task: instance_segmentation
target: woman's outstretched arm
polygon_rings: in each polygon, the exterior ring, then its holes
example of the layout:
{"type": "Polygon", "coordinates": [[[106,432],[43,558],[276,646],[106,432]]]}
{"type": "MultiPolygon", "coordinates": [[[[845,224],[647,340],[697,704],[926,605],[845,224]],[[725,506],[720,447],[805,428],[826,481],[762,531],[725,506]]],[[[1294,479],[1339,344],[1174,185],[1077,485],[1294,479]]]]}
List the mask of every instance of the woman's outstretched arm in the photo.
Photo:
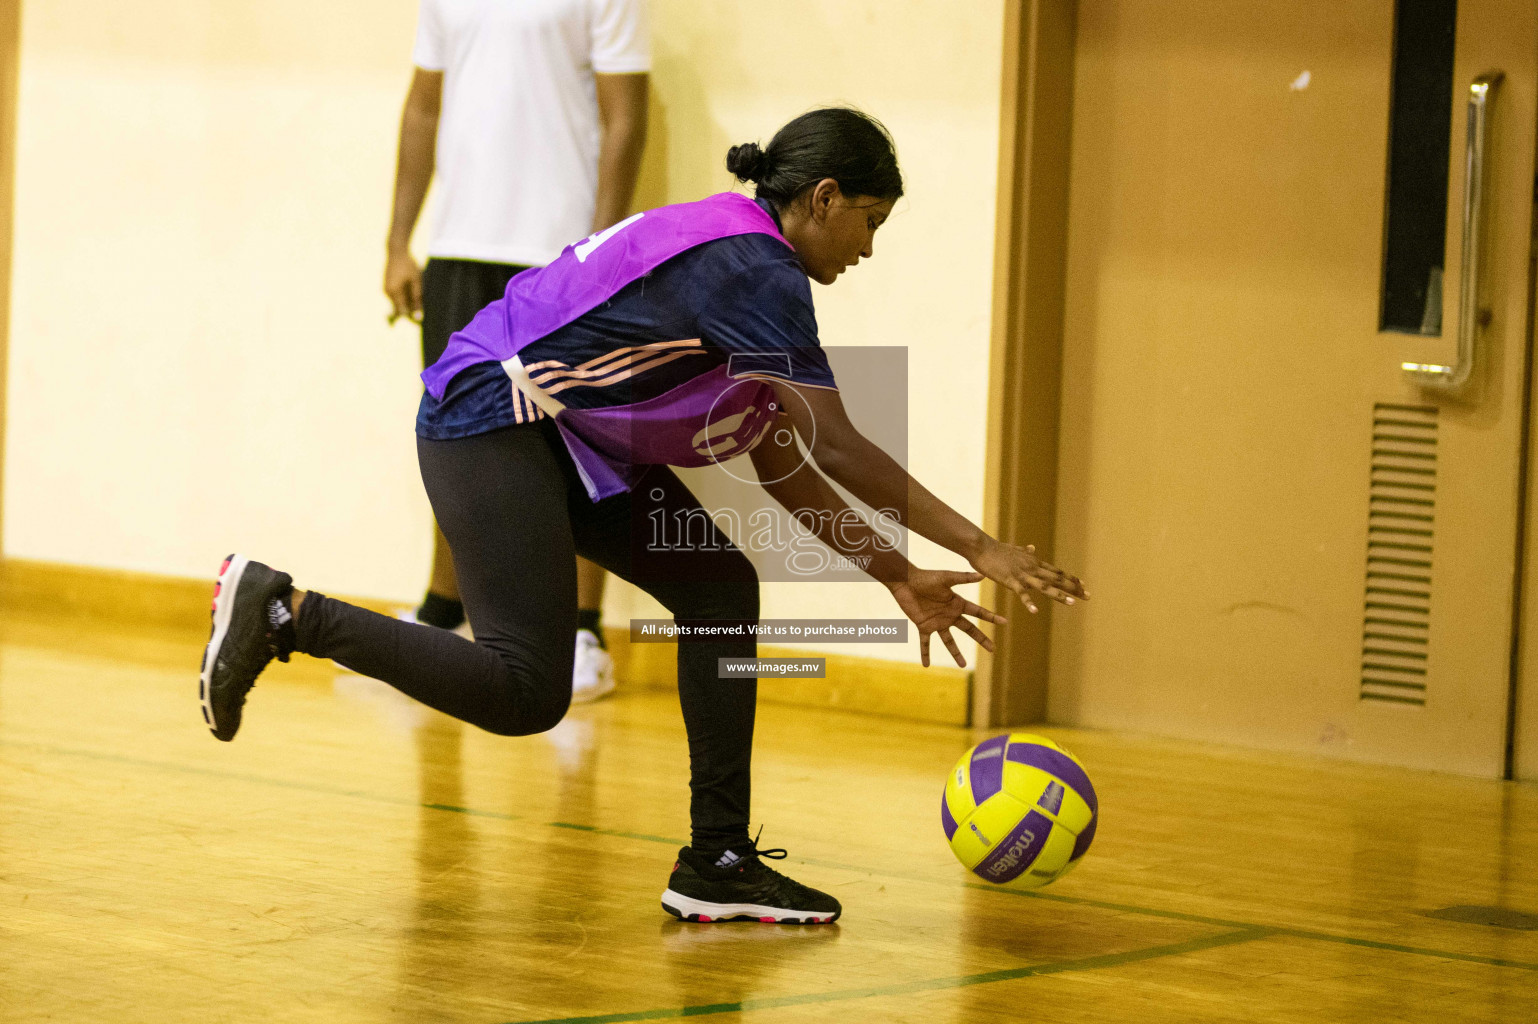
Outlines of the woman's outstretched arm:
{"type": "Polygon", "coordinates": [[[1034,547],[1022,548],[996,540],[936,497],[883,450],[860,433],[848,417],[838,392],[825,389],[799,388],[787,381],[773,380],[780,406],[790,417],[821,471],[873,508],[895,510],[904,527],[966,558],[975,570],[1011,589],[1022,598],[1030,611],[1037,611],[1030,592],[1035,591],[1068,604],[1088,597],[1080,580],[1035,557],[1034,547]]]}
{"type": "Polygon", "coordinates": [[[918,569],[864,521],[802,456],[793,440],[781,444],[771,435],[752,450],[752,458],[761,486],[801,524],[834,550],[854,558],[867,559],[865,571],[888,588],[902,611],[918,627],[921,659],[926,668],[930,663],[930,636],[937,633],[959,667],[967,665],[949,629],[960,629],[989,651],[994,649],[992,641],[969,617],[1002,624],[1006,619],[953,593],[952,587],[981,580],[981,574],[918,569]]]}

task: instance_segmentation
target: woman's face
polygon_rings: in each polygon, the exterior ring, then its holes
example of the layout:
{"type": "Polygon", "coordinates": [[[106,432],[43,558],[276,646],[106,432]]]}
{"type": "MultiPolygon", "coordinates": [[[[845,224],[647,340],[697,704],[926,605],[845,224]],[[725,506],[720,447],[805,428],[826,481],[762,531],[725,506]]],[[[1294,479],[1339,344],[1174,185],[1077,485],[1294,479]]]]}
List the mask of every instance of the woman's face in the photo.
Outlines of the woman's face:
{"type": "Polygon", "coordinates": [[[831,284],[844,270],[873,255],[873,239],[875,232],[891,213],[895,201],[865,196],[845,196],[834,179],[822,180],[781,216],[785,237],[793,246],[809,277],[822,284],[831,284]]]}

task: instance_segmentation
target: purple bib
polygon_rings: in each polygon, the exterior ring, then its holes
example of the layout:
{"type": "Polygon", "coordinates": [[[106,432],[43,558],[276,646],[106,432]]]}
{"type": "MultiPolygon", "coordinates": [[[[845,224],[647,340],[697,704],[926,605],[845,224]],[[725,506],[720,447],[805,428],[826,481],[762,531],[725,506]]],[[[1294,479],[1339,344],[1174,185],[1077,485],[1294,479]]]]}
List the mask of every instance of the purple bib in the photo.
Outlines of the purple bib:
{"type": "MultiPolygon", "coordinates": [[[[579,318],[669,259],[703,243],[740,234],[765,233],[788,245],[770,216],[752,200],[738,193],[721,193],[697,202],[668,206],[635,215],[564,250],[552,264],[520,273],[510,281],[503,299],[486,307],[461,331],[452,336],[443,356],[421,375],[428,392],[441,401],[449,381],[464,369],[488,361],[505,362],[534,342],[579,318]]],[[[704,466],[744,453],[757,443],[774,419],[773,389],[760,378],[732,379],[728,367],[716,367],[658,397],[631,405],[597,409],[563,409],[554,417],[593,501],[628,491],[637,479],[636,467],[653,464],[704,466]]]]}

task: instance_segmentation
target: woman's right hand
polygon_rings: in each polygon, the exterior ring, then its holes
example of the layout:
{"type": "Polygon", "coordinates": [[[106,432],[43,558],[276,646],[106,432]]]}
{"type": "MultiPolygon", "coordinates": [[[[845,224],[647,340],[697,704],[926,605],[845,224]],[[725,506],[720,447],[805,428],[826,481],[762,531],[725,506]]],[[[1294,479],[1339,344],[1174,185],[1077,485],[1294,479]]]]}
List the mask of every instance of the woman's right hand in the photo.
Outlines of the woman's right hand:
{"type": "Polygon", "coordinates": [[[1023,548],[990,538],[971,562],[974,570],[1017,593],[1032,614],[1039,610],[1032,597],[1033,590],[1069,606],[1088,597],[1081,580],[1036,557],[1034,544],[1023,548]]]}
{"type": "Polygon", "coordinates": [[[981,574],[912,568],[903,582],[889,585],[890,591],[904,613],[919,629],[919,642],[922,664],[927,668],[930,664],[930,637],[937,632],[959,667],[966,667],[966,662],[949,630],[954,627],[969,635],[984,649],[991,652],[994,648],[992,640],[967,617],[998,623],[1007,621],[1004,617],[967,600],[952,591],[951,587],[981,581],[981,574]]]}
{"type": "Polygon", "coordinates": [[[392,311],[387,320],[392,326],[396,319],[404,317],[414,322],[420,322],[422,307],[421,299],[422,293],[421,269],[408,251],[391,250],[387,257],[384,285],[384,290],[392,305],[392,311]]]}

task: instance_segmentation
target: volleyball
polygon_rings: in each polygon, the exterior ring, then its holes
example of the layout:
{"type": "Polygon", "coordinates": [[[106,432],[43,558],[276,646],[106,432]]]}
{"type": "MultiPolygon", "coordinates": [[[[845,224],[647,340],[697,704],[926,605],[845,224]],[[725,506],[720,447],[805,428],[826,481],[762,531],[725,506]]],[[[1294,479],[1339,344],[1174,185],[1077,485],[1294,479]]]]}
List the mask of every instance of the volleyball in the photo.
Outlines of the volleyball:
{"type": "Polygon", "coordinates": [[[941,822],[951,849],[962,865],[987,882],[1018,888],[1033,888],[1045,885],[1072,870],[1093,841],[1098,817],[1098,800],[1087,774],[1076,758],[1050,739],[1034,734],[1014,733],[985,740],[962,756],[947,779],[942,796],[941,822]]]}

